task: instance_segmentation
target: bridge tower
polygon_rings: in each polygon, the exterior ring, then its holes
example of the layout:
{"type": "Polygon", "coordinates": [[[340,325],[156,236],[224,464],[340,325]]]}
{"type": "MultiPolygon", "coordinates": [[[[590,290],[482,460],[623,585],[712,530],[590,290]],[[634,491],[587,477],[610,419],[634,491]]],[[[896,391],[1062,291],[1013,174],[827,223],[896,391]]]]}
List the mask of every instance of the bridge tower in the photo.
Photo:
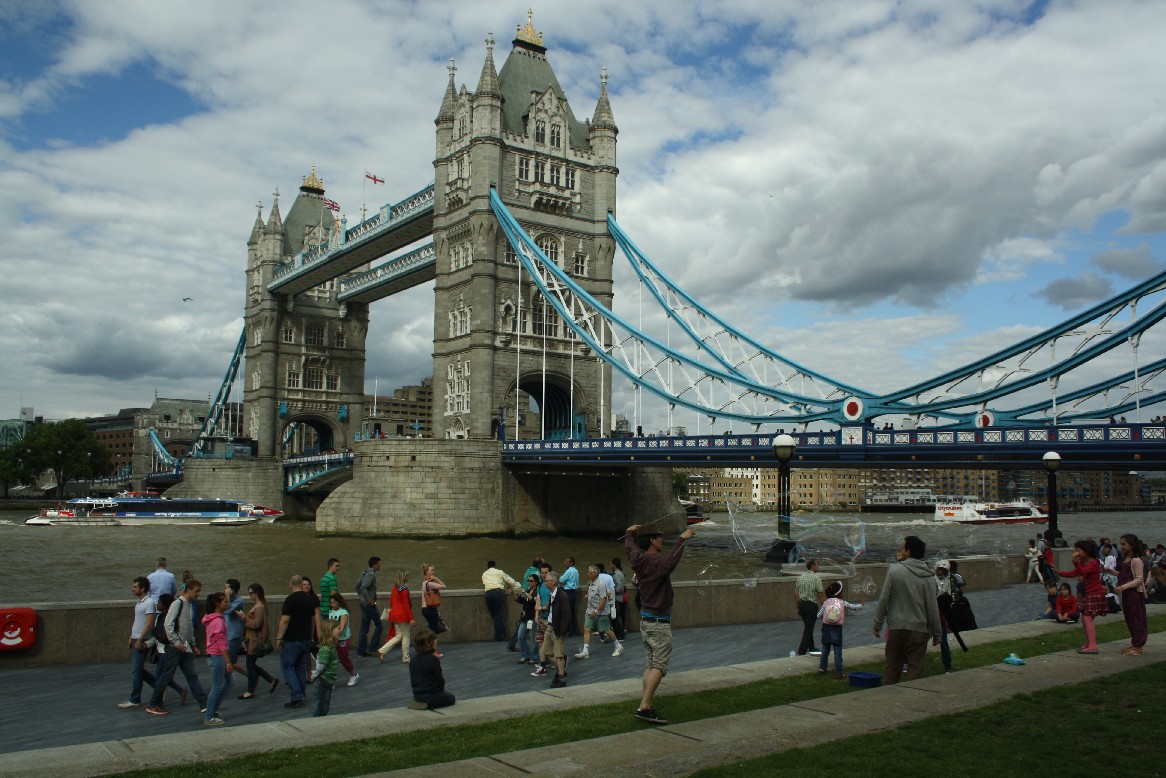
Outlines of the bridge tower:
{"type": "Polygon", "coordinates": [[[497,438],[500,424],[513,440],[517,398],[529,395],[538,404],[547,438],[597,436],[605,429],[604,416],[610,417],[611,370],[572,335],[521,268],[488,204],[491,185],[544,252],[606,306],[611,306],[614,245],[605,221],[616,205],[616,127],[606,89],[606,71],[601,78],[601,92],[591,120],[578,121],[548,61],[540,32],[535,32],[528,13],[527,26],[518,28],[510,53],[500,72],[495,68],[493,35],[486,38],[486,55],[476,90],[457,89],[451,60],[447,89],[436,121],[434,235],[436,254],[434,337],[434,436],[445,438],[497,438]]]}
{"type": "Polygon", "coordinates": [[[324,186],[314,169],[305,177],[286,219],[281,218],[277,192],[266,224],[262,218],[262,203],[248,243],[247,275],[245,377],[246,434],[258,441],[258,456],[262,458],[305,451],[341,449],[350,444],[363,416],[365,345],[368,321],[368,304],[337,302],[338,280],[332,280],[294,296],[266,291],[274,270],[308,246],[337,238],[344,222],[336,222],[324,202],[324,186]]]}

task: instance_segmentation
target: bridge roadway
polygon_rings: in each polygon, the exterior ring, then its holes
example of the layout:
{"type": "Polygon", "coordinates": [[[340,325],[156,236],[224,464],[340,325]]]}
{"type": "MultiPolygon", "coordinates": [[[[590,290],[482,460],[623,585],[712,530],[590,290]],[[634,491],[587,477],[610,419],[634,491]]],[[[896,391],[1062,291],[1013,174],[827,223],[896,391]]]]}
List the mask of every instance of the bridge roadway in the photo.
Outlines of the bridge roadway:
{"type": "MultiPolygon", "coordinates": [[[[1109,424],[959,429],[878,430],[872,425],[857,424],[833,431],[791,433],[797,442],[791,467],[950,467],[1043,469],[1042,456],[1052,450],[1062,455],[1062,469],[1138,469],[1166,461],[1166,423],[1148,424],[1109,424]]],[[[507,465],[573,466],[610,465],[692,467],[696,466],[773,467],[778,464],[772,449],[774,433],[728,433],[715,435],[640,437],[504,442],[502,460],[507,465]]]]}
{"type": "MultiPolygon", "coordinates": [[[[195,700],[181,707],[171,694],[168,716],[152,716],[139,709],[120,710],[115,706],[129,697],[129,659],[123,663],[41,668],[0,672],[3,702],[0,706],[0,754],[13,752],[204,730],[195,700]]],[[[802,627],[800,620],[784,622],[677,629],[671,668],[676,671],[690,671],[784,657],[797,647],[802,627]]],[[[503,643],[455,643],[442,648],[447,689],[461,700],[548,689],[549,677],[531,678],[529,666],[516,664],[518,655],[507,651],[503,643]]],[[[401,707],[411,698],[407,665],[401,664],[399,651],[392,651],[382,665],[374,658],[353,658],[361,678],[355,687],[347,687],[347,674],[341,669],[331,708],[332,715],[401,707]]],[[[971,592],[969,596],[981,628],[1030,621],[1044,609],[1044,588],[1034,584],[971,592]]],[[[593,636],[589,661],[570,660],[567,679],[570,687],[623,679],[639,679],[644,669],[644,654],[637,633],[631,633],[623,657],[612,658],[610,649],[593,636]]],[[[273,695],[261,684],[256,699],[241,701],[236,698],[246,686],[241,676],[221,706],[221,715],[228,725],[291,722],[311,717],[311,704],[291,711],[283,707],[289,696],[283,683],[273,695]]],[[[877,642],[871,633],[873,603],[847,617],[845,643],[847,650],[877,642]]],[[[201,681],[209,688],[210,671],[201,657],[196,663],[201,681]]],[[[278,677],[278,656],[264,657],[260,664],[278,677]]],[[[580,638],[567,641],[570,652],[578,651],[580,638]]],[[[976,633],[966,633],[965,641],[975,643],[976,633]]],[[[802,657],[798,662],[816,663],[816,657],[802,657]]],[[[661,693],[664,702],[669,691],[667,679],[661,693]]],[[[145,686],[143,696],[148,699],[151,687],[145,686]]],[[[953,663],[959,668],[958,646],[953,663]]]]}

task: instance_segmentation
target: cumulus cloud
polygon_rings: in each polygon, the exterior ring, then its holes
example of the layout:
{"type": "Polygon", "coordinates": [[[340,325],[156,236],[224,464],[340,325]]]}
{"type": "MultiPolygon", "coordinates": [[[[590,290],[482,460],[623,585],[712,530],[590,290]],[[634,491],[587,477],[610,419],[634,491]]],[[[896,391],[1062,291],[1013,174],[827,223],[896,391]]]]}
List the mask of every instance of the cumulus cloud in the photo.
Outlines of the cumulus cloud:
{"type": "Polygon", "coordinates": [[[1129,249],[1113,249],[1097,253],[1092,257],[1091,262],[1101,270],[1134,280],[1141,280],[1161,272],[1163,268],[1163,263],[1153,260],[1149,243],[1143,241],[1133,248],[1129,249]]]}
{"type": "Polygon", "coordinates": [[[1036,294],[1051,304],[1067,311],[1075,310],[1085,306],[1108,298],[1113,292],[1112,284],[1106,279],[1095,273],[1086,273],[1078,278],[1066,278],[1052,281],[1036,294]]]}

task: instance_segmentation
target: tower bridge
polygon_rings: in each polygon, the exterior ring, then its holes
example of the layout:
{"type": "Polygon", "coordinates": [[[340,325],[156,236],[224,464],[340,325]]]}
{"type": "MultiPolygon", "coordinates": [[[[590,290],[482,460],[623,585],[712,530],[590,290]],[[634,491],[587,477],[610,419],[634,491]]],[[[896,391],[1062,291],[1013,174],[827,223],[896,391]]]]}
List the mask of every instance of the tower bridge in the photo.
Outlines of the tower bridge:
{"type": "MultiPolygon", "coordinates": [[[[312,168],[283,218],[277,193],[266,219],[260,206],[247,245],[245,331],[219,396],[225,401],[236,371],[244,380],[244,433],[257,443],[256,472],[288,494],[329,493],[316,514],[321,532],[439,534],[620,529],[636,516],[665,514],[674,457],[757,457],[764,444],[726,446],[723,435],[614,440],[613,380],[632,387],[637,413],[645,400],[665,406],[671,429],[675,412],[752,428],[755,441],[780,424],[805,438],[800,456],[852,461],[859,450],[843,445],[841,430],[857,430],[865,457],[918,457],[962,463],[970,442],[990,447],[998,434],[1001,451],[1046,444],[1034,430],[1060,430],[1115,415],[1140,413],[1166,401],[1166,359],[1138,360],[1143,337],[1162,344],[1166,272],[1033,337],[931,379],[891,392],[874,392],[794,362],[711,311],[678,285],[638,247],[617,219],[617,130],[604,69],[591,117],[580,121],[552,69],[542,37],[527,16],[500,71],[494,63],[494,36],[488,36],[476,90],[457,85],[453,61],[435,121],[434,182],[352,226],[327,210],[324,182],[312,168]],[[362,440],[366,342],[371,305],[380,299],[433,281],[434,440],[362,440]],[[639,288],[667,332],[651,331],[614,313],[614,264],[621,255],[632,265],[639,288]],[[894,416],[911,418],[921,432],[882,440],[874,422],[894,416]],[[539,405],[541,441],[520,440],[518,423],[531,397],[539,405]],[[353,456],[311,463],[294,458],[298,453],[351,449],[353,456]],[[1100,373],[1098,365],[1117,354],[1124,368],[1100,373]],[[530,468],[539,463],[564,467],[555,472],[530,468]],[[593,463],[585,479],[572,466],[593,463]]],[[[1084,440],[1078,450],[1123,467],[1161,453],[1161,426],[1138,427],[1128,441],[1084,440]]],[[[196,492],[221,475],[222,466],[188,461],[179,490],[196,492]]],[[[213,432],[214,412],[203,432],[213,432]]]]}

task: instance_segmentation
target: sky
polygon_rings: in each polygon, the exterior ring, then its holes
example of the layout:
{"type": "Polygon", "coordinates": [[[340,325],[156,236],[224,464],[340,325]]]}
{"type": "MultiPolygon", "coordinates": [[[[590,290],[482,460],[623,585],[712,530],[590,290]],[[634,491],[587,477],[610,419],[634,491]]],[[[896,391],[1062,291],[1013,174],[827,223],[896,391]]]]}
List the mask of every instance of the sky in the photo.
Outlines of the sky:
{"type": "MultiPolygon", "coordinates": [[[[935,375],[1038,332],[1166,268],[1166,9],[1162,2],[1046,2],[914,0],[593,2],[534,4],[532,18],[577,118],[591,117],[604,67],[619,135],[619,221],[652,260],[709,308],[793,359],[852,384],[885,391],[935,375]]],[[[246,244],[259,202],[266,216],[278,187],[282,212],[312,165],[353,224],[365,196],[370,207],[402,199],[433,181],[434,125],[453,57],[459,83],[475,89],[491,31],[499,68],[509,52],[512,26],[526,22],[528,3],[267,0],[198,2],[5,0],[0,11],[0,418],[13,418],[23,405],[48,418],[99,415],[150,404],[154,396],[195,398],[216,393],[242,325],[246,244]],[[363,187],[366,169],[387,182],[363,187]]],[[[372,305],[366,390],[418,383],[432,372],[433,297],[431,283],[372,305]]],[[[616,275],[616,312],[636,306],[628,269],[616,275]]],[[[1166,355],[1164,336],[1151,334],[1142,343],[1142,362],[1166,355]]],[[[614,406],[631,414],[630,393],[617,385],[614,406]]],[[[643,411],[646,429],[664,426],[659,408],[643,411]]]]}

